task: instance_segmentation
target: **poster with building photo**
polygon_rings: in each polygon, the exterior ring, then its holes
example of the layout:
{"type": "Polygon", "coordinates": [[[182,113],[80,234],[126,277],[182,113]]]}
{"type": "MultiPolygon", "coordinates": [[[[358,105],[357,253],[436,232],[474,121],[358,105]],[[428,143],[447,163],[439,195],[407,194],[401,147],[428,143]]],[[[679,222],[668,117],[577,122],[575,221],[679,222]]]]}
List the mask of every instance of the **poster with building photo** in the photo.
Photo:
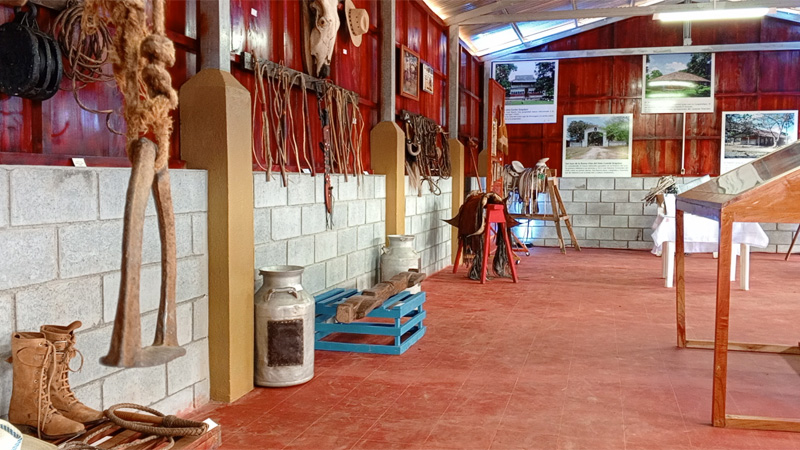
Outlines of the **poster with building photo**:
{"type": "Polygon", "coordinates": [[[643,103],[642,113],[697,113],[714,111],[714,92],[715,88],[714,73],[714,53],[683,53],[675,54],[643,55],[644,76],[643,103]]]}
{"type": "Polygon", "coordinates": [[[632,114],[604,114],[600,115],[565,115],[564,119],[562,171],[564,177],[630,177],[632,169],[632,114]]]}
{"type": "Polygon", "coordinates": [[[528,61],[492,62],[492,75],[495,80],[504,87],[506,92],[505,109],[505,124],[557,123],[558,61],[528,61]]]}
{"type": "Polygon", "coordinates": [[[759,111],[723,112],[722,144],[721,155],[721,174],[726,172],[784,147],[797,140],[798,132],[798,110],[785,110],[783,111],[759,111]]]}

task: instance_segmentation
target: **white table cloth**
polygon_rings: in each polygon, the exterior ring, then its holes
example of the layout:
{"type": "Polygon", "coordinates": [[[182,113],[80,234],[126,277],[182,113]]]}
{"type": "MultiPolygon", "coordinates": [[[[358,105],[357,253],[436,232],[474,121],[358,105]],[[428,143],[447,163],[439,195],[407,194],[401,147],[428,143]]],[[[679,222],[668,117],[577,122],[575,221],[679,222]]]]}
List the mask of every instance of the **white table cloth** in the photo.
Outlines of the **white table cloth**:
{"type": "MultiPolygon", "coordinates": [[[[666,214],[659,213],[652,227],[655,231],[651,234],[655,244],[653,251],[657,255],[659,251],[665,259],[663,269],[667,287],[672,287],[674,275],[674,249],[676,220],[675,215],[675,195],[667,194],[665,198],[665,205],[666,214]]],[[[769,238],[758,223],[748,222],[735,222],[733,226],[733,234],[732,239],[734,256],[732,260],[732,280],[735,275],[736,253],[741,254],[742,261],[741,266],[742,271],[741,280],[742,289],[749,290],[749,247],[765,248],[769,242],[769,238]]],[[[705,253],[718,251],[719,231],[719,223],[715,220],[689,214],[684,214],[684,239],[685,253],[705,253]]]]}

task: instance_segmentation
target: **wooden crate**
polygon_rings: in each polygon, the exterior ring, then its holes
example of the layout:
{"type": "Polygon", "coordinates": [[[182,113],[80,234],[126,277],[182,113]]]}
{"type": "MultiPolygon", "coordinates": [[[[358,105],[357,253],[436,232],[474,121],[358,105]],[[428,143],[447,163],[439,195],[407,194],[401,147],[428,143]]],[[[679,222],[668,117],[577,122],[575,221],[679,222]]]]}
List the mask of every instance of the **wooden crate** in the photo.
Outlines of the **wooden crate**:
{"type": "MultiPolygon", "coordinates": [[[[170,450],[211,450],[218,449],[221,444],[221,427],[218,425],[200,436],[175,437],[175,444],[170,450]]],[[[130,442],[145,437],[140,433],[124,429],[112,424],[111,427],[92,438],[89,443],[103,449],[108,449],[118,445],[130,442]],[[103,439],[111,435],[110,439],[103,439]],[[95,443],[102,440],[100,444],[95,443]]],[[[129,447],[125,450],[158,450],[166,447],[167,442],[162,439],[139,444],[135,446],[129,447]]],[[[76,438],[76,440],[82,440],[87,436],[109,425],[111,423],[106,421],[92,427],[83,435],[76,438]]],[[[67,441],[67,439],[56,441],[51,441],[51,443],[59,445],[67,441]]]]}
{"type": "Polygon", "coordinates": [[[350,323],[335,323],[337,305],[359,292],[353,289],[334,289],[315,297],[316,304],[315,345],[316,350],[325,350],[398,355],[403,353],[425,335],[426,328],[423,323],[426,313],[424,306],[426,299],[425,292],[412,293],[404,291],[388,299],[380,306],[369,313],[365,319],[350,323]],[[387,344],[370,342],[369,337],[381,336],[392,338],[392,342],[387,344]],[[355,335],[361,338],[349,342],[342,337],[355,335]]]}

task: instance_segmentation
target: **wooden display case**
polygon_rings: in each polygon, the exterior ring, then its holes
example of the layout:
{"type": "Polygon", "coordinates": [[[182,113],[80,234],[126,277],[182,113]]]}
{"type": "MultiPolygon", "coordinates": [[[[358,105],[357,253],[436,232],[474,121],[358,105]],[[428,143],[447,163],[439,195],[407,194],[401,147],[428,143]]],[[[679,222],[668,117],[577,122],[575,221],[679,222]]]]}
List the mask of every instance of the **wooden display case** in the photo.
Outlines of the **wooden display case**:
{"type": "Polygon", "coordinates": [[[733,222],[800,223],[800,141],[791,145],[724,174],[677,196],[676,207],[676,271],[677,275],[676,306],[678,347],[714,348],[714,364],[712,422],[714,426],[721,427],[772,430],[800,431],[800,419],[780,419],[726,414],[727,350],[792,354],[800,354],[800,348],[792,346],[728,342],[729,326],[731,257],[733,222]],[[686,339],[685,314],[684,213],[689,213],[718,220],[720,228],[719,237],[719,254],[716,287],[716,307],[715,336],[713,342],[686,339]]]}

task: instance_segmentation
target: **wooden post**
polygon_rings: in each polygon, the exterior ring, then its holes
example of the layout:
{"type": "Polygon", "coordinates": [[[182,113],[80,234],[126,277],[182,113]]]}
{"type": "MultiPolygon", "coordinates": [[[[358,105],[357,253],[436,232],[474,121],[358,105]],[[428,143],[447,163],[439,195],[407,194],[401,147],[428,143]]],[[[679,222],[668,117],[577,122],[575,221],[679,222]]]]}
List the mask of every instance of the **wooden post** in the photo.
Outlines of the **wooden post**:
{"type": "Polygon", "coordinates": [[[386,174],[386,235],[405,234],[405,138],[403,130],[392,120],[379,123],[370,131],[370,143],[372,168],[376,174],[386,174]]]}
{"type": "MultiPolygon", "coordinates": [[[[451,169],[452,185],[451,194],[452,198],[451,205],[452,217],[456,216],[464,200],[465,184],[465,151],[464,146],[459,140],[451,138],[449,143],[451,154],[451,169]]],[[[458,246],[458,229],[455,227],[451,227],[451,261],[457,266],[456,258],[458,246]]]]}
{"type": "Polygon", "coordinates": [[[714,354],[713,400],[712,405],[712,424],[717,427],[725,427],[727,364],[730,298],[730,278],[732,250],[732,232],[733,222],[730,214],[723,212],[720,217],[719,250],[716,296],[716,310],[714,354]]]}
{"type": "Polygon", "coordinates": [[[209,300],[209,338],[211,398],[230,403],[253,389],[254,339],[254,211],[251,145],[252,134],[250,93],[228,72],[206,68],[186,82],[180,90],[181,154],[188,167],[208,170],[208,212],[209,300]]]}
{"type": "Polygon", "coordinates": [[[379,103],[380,113],[380,121],[385,122],[390,122],[394,121],[396,110],[396,21],[396,0],[381,0],[379,3],[380,25],[380,38],[379,42],[380,48],[380,99],[379,103]]]}
{"type": "MultiPolygon", "coordinates": [[[[684,210],[676,210],[675,267],[676,265],[676,310],[677,332],[677,344],[679,348],[686,348],[685,303],[685,254],[684,231],[684,210]]],[[[670,249],[662,248],[662,251],[673,251],[670,249]]]]}
{"type": "Polygon", "coordinates": [[[230,72],[230,52],[231,44],[230,40],[231,32],[230,1],[226,0],[204,0],[199,2],[199,21],[202,31],[202,39],[200,39],[200,61],[201,69],[211,68],[230,72]]]}

